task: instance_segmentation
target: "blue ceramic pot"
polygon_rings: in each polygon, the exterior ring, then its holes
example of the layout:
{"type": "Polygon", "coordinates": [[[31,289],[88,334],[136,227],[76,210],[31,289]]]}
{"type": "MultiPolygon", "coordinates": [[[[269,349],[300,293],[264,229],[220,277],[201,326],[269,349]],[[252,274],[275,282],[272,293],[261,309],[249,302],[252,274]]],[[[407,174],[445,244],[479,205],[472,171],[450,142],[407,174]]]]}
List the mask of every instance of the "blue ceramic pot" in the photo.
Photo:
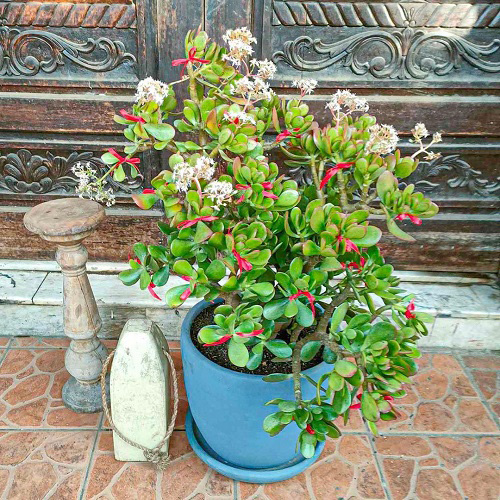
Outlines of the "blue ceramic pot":
{"type": "MultiPolygon", "coordinates": [[[[277,436],[271,437],[262,429],[262,422],[266,416],[276,410],[276,406],[264,406],[272,398],[294,399],[292,380],[274,383],[264,382],[261,375],[245,374],[233,371],[220,366],[209,360],[196,348],[191,340],[190,333],[192,323],[199,313],[212,304],[202,301],[194,306],[183,321],[181,333],[181,349],[184,378],[190,410],[198,431],[208,446],[225,462],[242,469],[258,469],[281,468],[300,462],[304,458],[294,450],[300,431],[296,425],[289,425],[277,436]]],[[[303,372],[316,380],[330,369],[326,363],[322,363],[303,372]]],[[[302,389],[305,400],[314,397],[314,387],[303,380],[302,389]]]]}

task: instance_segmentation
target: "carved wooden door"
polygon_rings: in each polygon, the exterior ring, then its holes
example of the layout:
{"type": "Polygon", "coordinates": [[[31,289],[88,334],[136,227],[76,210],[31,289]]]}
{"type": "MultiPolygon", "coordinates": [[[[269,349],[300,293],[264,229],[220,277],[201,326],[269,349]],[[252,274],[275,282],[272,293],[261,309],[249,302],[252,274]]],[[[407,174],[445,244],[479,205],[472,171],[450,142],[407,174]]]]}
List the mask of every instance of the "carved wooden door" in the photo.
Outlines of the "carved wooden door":
{"type": "MultiPolygon", "coordinates": [[[[170,65],[172,58],[181,57],[185,31],[201,24],[219,43],[225,30],[236,26],[250,26],[259,39],[259,56],[274,60],[279,69],[279,79],[273,82],[278,93],[293,94],[292,80],[300,76],[318,79],[320,87],[309,103],[319,120],[326,117],[324,104],[335,88],[350,88],[369,99],[371,109],[382,122],[391,123],[407,137],[415,122],[423,121],[431,131],[442,131],[445,139],[440,149],[442,158],[422,165],[411,181],[438,200],[442,213],[420,227],[412,227],[420,242],[411,245],[389,239],[394,262],[405,268],[424,269],[498,271],[499,236],[498,210],[499,179],[498,102],[500,59],[499,44],[500,4],[490,0],[429,1],[233,0],[88,0],[23,2],[0,0],[0,257],[46,258],[52,255],[35,238],[23,241],[22,214],[28,205],[56,196],[72,195],[75,182],[70,171],[75,162],[86,159],[100,169],[99,157],[107,147],[123,147],[120,129],[112,120],[113,112],[131,104],[137,80],[149,75],[169,81],[179,74],[170,65]]],[[[115,185],[120,203],[110,211],[104,228],[89,247],[93,257],[109,260],[124,259],[130,244],[139,239],[157,239],[154,217],[130,207],[128,192],[147,182],[160,165],[159,158],[150,155],[143,160],[143,176],[130,185],[115,185]]]]}

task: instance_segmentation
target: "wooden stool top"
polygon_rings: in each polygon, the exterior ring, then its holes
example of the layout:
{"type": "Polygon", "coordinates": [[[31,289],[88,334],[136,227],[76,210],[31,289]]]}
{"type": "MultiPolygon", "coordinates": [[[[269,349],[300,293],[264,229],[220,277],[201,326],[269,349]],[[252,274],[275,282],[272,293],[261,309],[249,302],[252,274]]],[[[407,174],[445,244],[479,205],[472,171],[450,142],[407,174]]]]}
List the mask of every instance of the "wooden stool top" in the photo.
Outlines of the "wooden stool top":
{"type": "Polygon", "coordinates": [[[42,203],[34,207],[27,212],[24,217],[24,225],[28,230],[41,236],[42,238],[53,241],[73,241],[82,239],[92,232],[104,217],[105,211],[103,207],[98,203],[92,200],[77,198],[63,198],[42,203]]]}

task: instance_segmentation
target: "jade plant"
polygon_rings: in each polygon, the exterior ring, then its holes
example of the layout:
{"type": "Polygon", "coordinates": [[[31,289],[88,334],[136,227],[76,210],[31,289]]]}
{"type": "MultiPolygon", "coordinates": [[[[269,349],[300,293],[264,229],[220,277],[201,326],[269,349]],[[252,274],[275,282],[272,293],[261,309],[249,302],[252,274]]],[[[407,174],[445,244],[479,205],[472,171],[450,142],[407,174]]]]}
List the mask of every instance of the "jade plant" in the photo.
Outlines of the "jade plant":
{"type": "Polygon", "coordinates": [[[140,158],[135,155],[151,149],[168,152],[165,168],[151,181],[151,187],[132,197],[142,210],[161,205],[166,217],[157,224],[166,237],[166,245],[135,244],[129,269],[119,275],[125,285],[139,284],[160,300],[156,287],[165,286],[172,274],[186,281],[167,290],[165,298],[169,307],[178,308],[189,296],[210,301],[221,297],[225,302],[215,308],[213,323],[200,329],[198,339],[203,349],[225,344],[231,364],[257,371],[266,351],[290,369],[263,377],[270,383],[293,378],[294,400],[274,399],[267,404],[274,408],[262,425],[272,437],[289,424],[301,428],[297,446],[305,457],[313,456],[316,443],[341,434],[335,422],[359,410],[373,433],[377,434],[377,421],[397,419],[396,400],[405,396],[405,386],[417,370],[417,339],[427,333],[428,314],[416,311],[412,296],[401,289],[392,265],[385,263],[378,246],[383,227],[399,239],[414,240],[401,226],[420,223],[436,214],[439,208],[411,185],[399,183],[418,168],[418,156],[436,157],[428,148],[442,139],[438,132],[431,137],[422,122],[412,130],[416,153],[405,155],[397,148],[398,136],[393,126],[376,123],[366,100],[344,89],[336,92],[326,106],[331,120],[319,125],[310,112],[307,97],[318,84],[313,80],[296,80],[297,96],[288,100],[277,97],[266,80],[273,79],[276,69],[272,62],[251,59],[255,39],[247,28],[229,30],[224,37],[225,47],[210,41],[205,32],[188,32],[185,41],[185,55],[171,64],[180,68],[180,80],[167,84],[148,78],[139,83],[135,103],[130,112],[123,110],[114,120],[124,126],[124,136],[130,142],[122,155],[111,149],[101,159],[110,167],[105,176],[94,180],[81,174],[82,193],[103,190],[108,175],[118,182],[140,171],[140,158]],[[302,364],[318,358],[330,363],[330,370],[317,381],[302,373],[302,364]],[[312,182],[301,185],[287,176],[287,167],[303,170],[312,182]],[[315,398],[303,399],[301,382],[315,386],[315,398]],[[175,90],[179,84],[190,97],[178,101],[175,90]],[[269,156],[284,158],[279,165],[269,156]]]}

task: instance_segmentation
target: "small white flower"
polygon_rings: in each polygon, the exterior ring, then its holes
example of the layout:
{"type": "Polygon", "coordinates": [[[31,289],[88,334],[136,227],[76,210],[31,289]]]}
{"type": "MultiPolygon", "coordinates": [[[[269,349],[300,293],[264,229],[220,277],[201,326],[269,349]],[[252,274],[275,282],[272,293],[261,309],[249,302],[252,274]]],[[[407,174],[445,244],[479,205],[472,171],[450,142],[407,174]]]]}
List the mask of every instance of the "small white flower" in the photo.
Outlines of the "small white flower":
{"type": "Polygon", "coordinates": [[[229,201],[234,192],[233,186],[230,182],[222,181],[211,181],[205,188],[204,192],[212,199],[213,199],[215,208],[225,205],[227,201],[229,201]]]}
{"type": "Polygon", "coordinates": [[[196,161],[194,167],[186,162],[181,162],[174,165],[173,172],[173,176],[174,182],[178,190],[182,192],[186,192],[190,189],[192,182],[198,179],[203,179],[210,180],[215,172],[215,163],[213,159],[205,156],[201,156],[196,161]]]}
{"type": "Polygon", "coordinates": [[[313,79],[297,79],[292,82],[292,85],[300,90],[302,95],[304,95],[312,93],[317,86],[318,84],[317,80],[313,79]]]}
{"type": "Polygon", "coordinates": [[[344,107],[349,113],[354,112],[367,112],[369,108],[368,104],[366,99],[357,96],[353,93],[348,90],[337,90],[325,107],[333,113],[342,112],[344,107]]]}
{"type": "Polygon", "coordinates": [[[196,177],[196,170],[187,163],[185,162],[181,162],[174,165],[173,172],[173,179],[176,186],[179,191],[183,192],[187,192],[190,188],[191,184],[196,177]]]}
{"type": "Polygon", "coordinates": [[[194,169],[195,169],[195,173],[197,178],[202,178],[208,180],[212,178],[215,171],[215,163],[213,159],[209,157],[205,156],[201,156],[201,157],[197,159],[194,169]]]}
{"type": "Polygon", "coordinates": [[[80,198],[86,197],[91,200],[95,200],[104,203],[108,206],[114,205],[115,201],[115,196],[112,189],[105,189],[105,182],[99,178],[96,170],[92,168],[90,162],[77,162],[72,168],[72,170],[79,182],[75,189],[80,198]]]}
{"type": "Polygon", "coordinates": [[[412,134],[415,140],[419,141],[423,138],[428,137],[429,133],[424,123],[417,123],[413,129],[412,130],[412,134]]]}
{"type": "Polygon", "coordinates": [[[258,68],[257,74],[256,76],[262,79],[272,79],[276,73],[277,69],[274,63],[266,59],[261,61],[253,59],[251,63],[258,68]]]}
{"type": "Polygon", "coordinates": [[[223,39],[227,44],[229,48],[229,52],[223,56],[223,59],[238,67],[240,66],[242,60],[251,55],[254,51],[250,44],[258,42],[252,34],[246,27],[226,31],[225,35],[223,35],[223,39]]]}
{"type": "Polygon", "coordinates": [[[155,80],[151,77],[147,77],[147,78],[140,81],[137,87],[137,91],[135,96],[136,102],[142,105],[151,102],[156,102],[160,106],[168,95],[169,91],[169,86],[161,81],[155,80]]]}
{"type": "Polygon", "coordinates": [[[433,143],[437,143],[442,142],[442,136],[440,132],[436,132],[433,134],[432,141],[433,143]]]}
{"type": "Polygon", "coordinates": [[[371,134],[365,145],[365,150],[370,153],[388,154],[396,148],[399,138],[396,131],[392,125],[382,125],[376,124],[369,127],[367,131],[371,134]]]}
{"type": "Polygon", "coordinates": [[[243,123],[249,123],[254,124],[256,123],[255,118],[251,115],[242,111],[228,111],[224,114],[224,118],[228,121],[232,123],[238,124],[243,123]]]}
{"type": "Polygon", "coordinates": [[[230,92],[233,94],[237,94],[242,96],[249,101],[255,101],[263,99],[271,100],[275,93],[270,88],[269,84],[257,76],[252,80],[245,76],[240,79],[230,86],[230,92]]]}

